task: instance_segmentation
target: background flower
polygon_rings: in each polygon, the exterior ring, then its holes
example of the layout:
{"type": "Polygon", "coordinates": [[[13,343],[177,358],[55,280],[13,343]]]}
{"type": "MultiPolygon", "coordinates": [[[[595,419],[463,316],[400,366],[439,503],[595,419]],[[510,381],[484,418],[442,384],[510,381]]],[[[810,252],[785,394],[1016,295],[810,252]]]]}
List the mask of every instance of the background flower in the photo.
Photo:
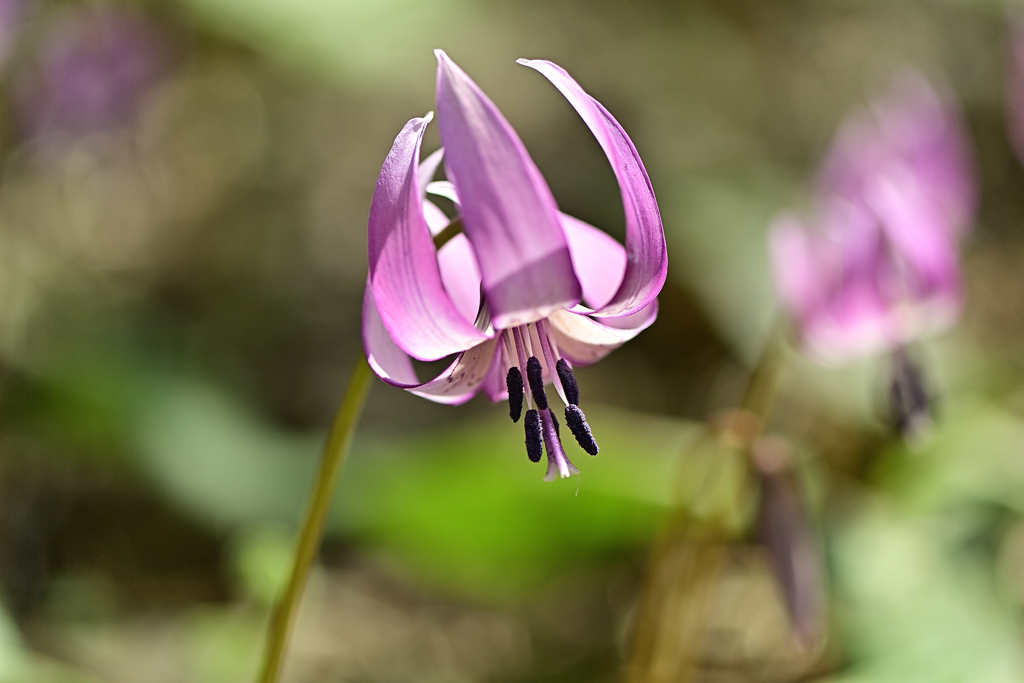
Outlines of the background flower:
{"type": "Polygon", "coordinates": [[[785,215],[777,220],[770,237],[776,284],[782,305],[794,316],[799,339],[810,354],[825,361],[838,361],[892,349],[933,333],[946,330],[959,318],[962,302],[957,243],[970,224],[976,201],[972,167],[957,111],[937,95],[919,75],[905,71],[870,111],[855,113],[842,126],[820,173],[811,231],[804,228],[799,217],[785,215]]]}

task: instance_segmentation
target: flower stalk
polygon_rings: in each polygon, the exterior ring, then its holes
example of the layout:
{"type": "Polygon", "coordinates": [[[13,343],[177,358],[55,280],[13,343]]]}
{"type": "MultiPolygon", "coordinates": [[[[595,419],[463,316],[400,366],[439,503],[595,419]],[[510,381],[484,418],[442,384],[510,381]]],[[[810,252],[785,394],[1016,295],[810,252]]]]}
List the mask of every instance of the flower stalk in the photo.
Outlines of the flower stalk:
{"type": "Polygon", "coordinates": [[[294,554],[292,569],[288,582],[275,605],[269,621],[264,655],[258,679],[259,683],[276,683],[279,679],[288,640],[309,573],[320,547],[326,520],[340,473],[343,469],[368,392],[373,375],[364,357],[361,354],[353,369],[346,392],[334,417],[324,448],[294,554]]]}

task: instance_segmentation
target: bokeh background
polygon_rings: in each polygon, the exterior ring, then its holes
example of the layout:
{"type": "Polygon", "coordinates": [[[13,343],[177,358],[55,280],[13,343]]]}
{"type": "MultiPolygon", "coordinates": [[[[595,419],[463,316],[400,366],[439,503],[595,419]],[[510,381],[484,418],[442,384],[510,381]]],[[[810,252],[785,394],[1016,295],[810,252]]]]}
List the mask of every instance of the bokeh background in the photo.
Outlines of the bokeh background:
{"type": "Polygon", "coordinates": [[[372,390],[285,668],[287,681],[619,681],[656,537],[700,479],[691,462],[701,423],[737,402],[776,317],[764,234],[776,211],[807,206],[817,165],[843,117],[881,92],[899,69],[911,65],[959,100],[971,138],[981,187],[980,217],[964,247],[968,305],[959,328],[918,348],[939,399],[934,434],[911,449],[885,425],[885,363],[824,370],[789,351],[774,429],[798,447],[801,489],[828,577],[827,638],[810,650],[793,642],[782,590],[751,530],[752,498],[726,495],[737,523],[713,543],[717,560],[695,576],[680,610],[680,681],[1020,681],[1024,671],[1024,169],[1010,145],[1005,100],[1012,12],[1004,3],[985,0],[291,0],[170,0],[138,3],[1,0],[0,28],[0,682],[247,682],[255,673],[265,617],[283,576],[321,440],[360,348],[359,315],[366,268],[365,221],[379,166],[404,122],[433,108],[434,47],[442,47],[489,93],[520,133],[563,209],[621,237],[623,221],[616,183],[597,144],[557,91],[514,59],[548,57],[566,68],[621,121],[642,155],[660,200],[671,267],[657,324],[597,366],[577,372],[585,408],[603,449],[596,459],[570,449],[582,476],[545,485],[501,407],[480,398],[458,409],[437,406],[377,382],[372,390]]]}

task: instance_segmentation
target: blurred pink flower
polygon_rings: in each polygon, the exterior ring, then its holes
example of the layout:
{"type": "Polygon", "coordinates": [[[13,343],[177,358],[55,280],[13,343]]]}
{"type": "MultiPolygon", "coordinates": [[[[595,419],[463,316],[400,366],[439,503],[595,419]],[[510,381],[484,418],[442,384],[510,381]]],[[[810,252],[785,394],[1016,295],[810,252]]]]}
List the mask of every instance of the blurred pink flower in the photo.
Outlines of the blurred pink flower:
{"type": "Polygon", "coordinates": [[[16,82],[15,98],[21,126],[30,137],[62,140],[103,128],[128,122],[136,113],[145,94],[166,71],[169,64],[169,46],[167,38],[158,26],[144,16],[132,10],[101,5],[93,8],[78,7],[66,9],[44,32],[37,47],[34,61],[16,82]]]}
{"type": "Polygon", "coordinates": [[[618,180],[626,216],[626,248],[601,231],[559,211],[547,185],[515,131],[484,92],[443,51],[438,50],[436,103],[440,136],[445,147],[420,161],[420,142],[431,115],[410,120],[401,131],[381,170],[372,200],[368,225],[369,273],[364,301],[363,340],[369,364],[384,381],[436,402],[460,405],[482,390],[494,401],[508,398],[512,421],[519,421],[526,399],[526,447],[530,459],[538,462],[546,449],[548,458],[547,480],[577,472],[562,449],[556,420],[548,404],[543,385],[550,381],[565,404],[565,421],[582,448],[593,455],[599,450],[578,404],[579,396],[570,363],[592,364],[648,326],[657,314],[657,298],[667,272],[666,246],[658,207],[647,173],[627,134],[605,108],[590,96],[559,66],[543,60],[519,60],[548,78],[572,104],[600,143],[618,180]],[[427,192],[454,201],[463,230],[436,249],[434,239],[452,222],[426,197],[427,192]],[[448,369],[426,383],[418,379],[410,359],[435,360],[458,353],[448,369]],[[444,155],[447,181],[430,182],[444,155]]]}
{"type": "Polygon", "coordinates": [[[776,289],[782,305],[794,320],[801,345],[810,356],[830,364],[895,348],[953,325],[960,316],[962,293],[958,260],[958,240],[968,230],[976,207],[976,190],[969,150],[956,107],[939,96],[919,74],[905,72],[896,79],[888,93],[869,110],[855,114],[842,127],[820,172],[814,217],[809,221],[791,214],[779,216],[771,228],[769,240],[776,289]]]}

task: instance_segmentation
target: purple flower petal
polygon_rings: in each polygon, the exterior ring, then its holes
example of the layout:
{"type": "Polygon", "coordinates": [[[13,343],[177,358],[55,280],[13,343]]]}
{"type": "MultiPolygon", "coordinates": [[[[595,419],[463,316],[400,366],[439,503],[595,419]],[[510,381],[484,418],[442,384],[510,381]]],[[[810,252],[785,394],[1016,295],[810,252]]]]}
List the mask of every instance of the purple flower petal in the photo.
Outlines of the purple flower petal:
{"type": "Polygon", "coordinates": [[[621,283],[627,264],[626,251],[616,240],[602,231],[578,219],[563,213],[560,217],[569,247],[574,269],[583,291],[583,303],[592,309],[600,309],[612,299],[621,283]]]}
{"type": "Polygon", "coordinates": [[[409,357],[391,339],[378,313],[371,288],[368,283],[364,296],[363,317],[363,342],[368,362],[376,374],[387,383],[436,402],[451,405],[459,405],[469,400],[479,391],[496,359],[497,338],[487,340],[458,355],[449,367],[435,378],[427,382],[419,382],[409,357]]]}
{"type": "Polygon", "coordinates": [[[459,204],[458,196],[454,186],[450,181],[435,181],[428,184],[426,189],[428,193],[443,197],[448,199],[456,204],[459,204]]]}
{"type": "Polygon", "coordinates": [[[621,316],[635,313],[652,302],[660,291],[667,276],[667,252],[663,227],[657,203],[651,183],[639,155],[627,134],[607,110],[579,86],[564,69],[548,61],[519,59],[519,63],[539,71],[557,87],[577,111],[594,134],[605,153],[618,180],[626,219],[626,249],[628,260],[623,279],[614,296],[601,310],[594,312],[600,316],[621,316]]]}
{"type": "Polygon", "coordinates": [[[769,230],[769,253],[772,264],[775,289],[782,305],[800,320],[808,318],[820,295],[819,283],[821,279],[820,268],[825,265],[820,259],[823,255],[815,251],[816,244],[799,219],[792,214],[785,214],[776,218],[769,230]]]}
{"type": "Polygon", "coordinates": [[[444,152],[443,146],[433,152],[420,162],[418,170],[418,180],[420,188],[425,188],[431,183],[436,172],[442,161],[444,152]]]}
{"type": "Polygon", "coordinates": [[[880,185],[869,197],[870,204],[880,219],[882,227],[899,257],[906,265],[906,285],[912,288],[910,294],[919,298],[926,297],[945,289],[956,295],[960,290],[959,271],[955,238],[946,230],[942,217],[910,178],[891,178],[890,182],[880,185]]]}
{"type": "Polygon", "coordinates": [[[439,234],[443,229],[449,225],[451,221],[443,211],[429,200],[424,199],[422,206],[425,221],[432,236],[439,234]]]}
{"type": "Polygon", "coordinates": [[[807,233],[796,218],[782,218],[772,229],[770,241],[777,289],[781,303],[795,318],[802,345],[810,354],[825,362],[836,362],[893,348],[951,326],[959,316],[962,298],[956,241],[969,226],[977,198],[969,150],[955,106],[938,96],[921,76],[907,71],[896,79],[890,92],[872,107],[851,117],[840,130],[820,174],[817,212],[807,233]]]}
{"type": "Polygon", "coordinates": [[[501,345],[499,342],[495,360],[485,379],[481,388],[491,401],[495,403],[508,399],[508,394],[506,382],[506,377],[509,366],[506,355],[502,351],[501,345]]]}
{"type": "Polygon", "coordinates": [[[446,150],[447,177],[454,183],[460,197],[464,230],[475,251],[482,277],[483,288],[495,328],[501,329],[542,319],[554,311],[571,307],[580,300],[581,290],[573,270],[566,241],[559,223],[557,206],[546,183],[515,132],[492,102],[466,74],[440,50],[435,50],[438,62],[436,95],[440,134],[446,150]]]}
{"type": "Polygon", "coordinates": [[[890,225],[882,223],[871,213],[838,199],[823,214],[827,229],[815,232],[806,232],[796,218],[782,217],[776,221],[770,234],[771,256],[780,302],[797,320],[801,343],[809,355],[824,363],[835,364],[888,349],[948,327],[957,319],[960,307],[959,282],[954,260],[952,272],[923,270],[918,266],[931,260],[940,265],[944,257],[928,254],[919,244],[913,247],[924,256],[909,256],[891,242],[890,225]]]}
{"type": "Polygon", "coordinates": [[[376,374],[387,383],[400,387],[415,386],[420,384],[409,356],[394,343],[385,328],[378,312],[369,279],[364,294],[362,317],[362,334],[364,350],[369,364],[376,374]]]}
{"type": "Polygon", "coordinates": [[[468,319],[475,319],[480,305],[480,289],[481,277],[471,245],[464,234],[459,234],[446,243],[438,252],[438,262],[444,287],[459,312],[468,319]]]}
{"type": "Polygon", "coordinates": [[[890,90],[873,108],[850,117],[840,130],[820,173],[819,186],[823,195],[836,195],[853,202],[863,201],[871,185],[895,174],[913,178],[928,205],[942,221],[941,229],[952,235],[961,235],[968,227],[976,206],[976,187],[970,150],[957,109],[952,102],[941,98],[921,75],[912,71],[904,71],[894,81],[890,90]]]}
{"type": "Polygon", "coordinates": [[[423,213],[423,197],[418,178],[418,157],[423,132],[430,116],[410,120],[398,136],[382,168],[372,200],[368,225],[369,277],[370,286],[382,323],[398,347],[419,360],[433,360],[468,349],[482,342],[488,337],[471,323],[472,319],[463,316],[446,292],[441,279],[435,247],[423,213]]]}
{"type": "Polygon", "coordinates": [[[656,299],[644,309],[635,313],[635,318],[629,318],[634,327],[627,329],[620,329],[569,311],[560,311],[549,317],[547,321],[551,328],[560,354],[575,365],[587,365],[595,363],[638,334],[655,320],[657,312],[657,304],[656,299]]]}

